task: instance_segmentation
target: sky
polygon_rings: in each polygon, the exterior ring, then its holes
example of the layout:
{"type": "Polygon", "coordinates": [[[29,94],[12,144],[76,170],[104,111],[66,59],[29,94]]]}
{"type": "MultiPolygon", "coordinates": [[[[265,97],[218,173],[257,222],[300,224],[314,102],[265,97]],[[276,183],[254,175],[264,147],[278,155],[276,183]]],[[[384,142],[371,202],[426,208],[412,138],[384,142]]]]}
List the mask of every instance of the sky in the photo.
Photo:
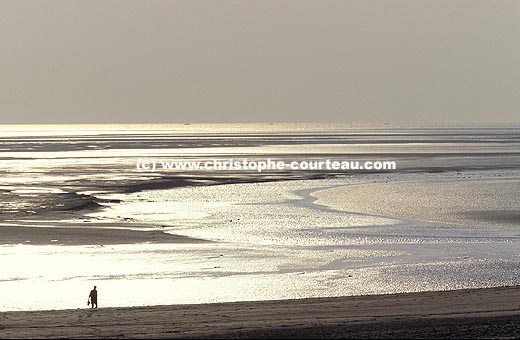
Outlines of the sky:
{"type": "Polygon", "coordinates": [[[520,1],[480,0],[315,0],[181,0],[177,1],[123,0],[0,0],[0,124],[21,123],[127,123],[272,122],[411,123],[520,123],[520,1]]]}

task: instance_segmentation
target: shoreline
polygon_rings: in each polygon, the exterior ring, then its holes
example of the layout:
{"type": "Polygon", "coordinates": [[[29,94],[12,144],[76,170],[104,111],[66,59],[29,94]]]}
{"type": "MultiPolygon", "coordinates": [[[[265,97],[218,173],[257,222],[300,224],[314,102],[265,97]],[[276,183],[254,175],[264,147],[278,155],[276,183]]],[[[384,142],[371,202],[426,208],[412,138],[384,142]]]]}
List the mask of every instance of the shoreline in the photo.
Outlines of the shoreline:
{"type": "Polygon", "coordinates": [[[87,309],[42,311],[20,311],[0,313],[0,338],[22,338],[26,337],[49,338],[87,338],[91,337],[116,338],[276,338],[335,338],[378,337],[397,338],[401,337],[444,338],[517,338],[520,334],[520,286],[443,291],[310,299],[242,302],[189,305],[174,305],[121,308],[102,308],[102,299],[98,310],[87,309]]]}

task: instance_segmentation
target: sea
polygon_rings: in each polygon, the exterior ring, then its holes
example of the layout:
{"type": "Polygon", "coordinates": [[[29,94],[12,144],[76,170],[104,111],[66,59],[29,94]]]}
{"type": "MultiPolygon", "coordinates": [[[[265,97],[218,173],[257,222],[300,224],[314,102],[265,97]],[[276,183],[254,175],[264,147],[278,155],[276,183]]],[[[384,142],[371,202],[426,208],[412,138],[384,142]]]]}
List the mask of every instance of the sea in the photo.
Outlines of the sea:
{"type": "Polygon", "coordinates": [[[87,308],[87,296],[94,285],[98,287],[100,308],[331,297],[520,285],[520,126],[409,126],[290,123],[282,124],[258,124],[40,125],[0,125],[0,311],[72,309],[87,308]],[[300,163],[354,162],[359,164],[391,162],[396,166],[390,169],[294,168],[273,169],[243,168],[214,169],[161,167],[166,161],[181,164],[204,164],[217,161],[256,164],[263,162],[300,163]]]}

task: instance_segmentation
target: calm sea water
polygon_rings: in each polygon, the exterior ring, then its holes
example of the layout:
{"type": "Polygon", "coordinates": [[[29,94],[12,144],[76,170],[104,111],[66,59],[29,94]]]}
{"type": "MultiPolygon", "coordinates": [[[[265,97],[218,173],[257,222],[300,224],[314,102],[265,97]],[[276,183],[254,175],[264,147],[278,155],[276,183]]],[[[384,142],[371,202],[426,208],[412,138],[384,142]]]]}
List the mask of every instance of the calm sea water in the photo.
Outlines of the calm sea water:
{"type": "Polygon", "coordinates": [[[199,125],[3,126],[0,130],[2,212],[0,216],[0,310],[84,308],[90,287],[97,284],[100,294],[100,306],[122,306],[335,296],[511,285],[520,284],[520,200],[520,128],[510,127],[404,128],[303,124],[219,124],[199,125]],[[184,160],[231,159],[261,160],[395,160],[399,169],[386,172],[294,171],[245,172],[170,171],[140,172],[135,169],[137,159],[184,160]],[[210,241],[205,243],[160,244],[156,243],[111,244],[74,242],[74,233],[62,238],[52,228],[114,228],[140,230],[155,230],[210,241]],[[12,238],[13,228],[45,227],[47,237],[12,238]]]}

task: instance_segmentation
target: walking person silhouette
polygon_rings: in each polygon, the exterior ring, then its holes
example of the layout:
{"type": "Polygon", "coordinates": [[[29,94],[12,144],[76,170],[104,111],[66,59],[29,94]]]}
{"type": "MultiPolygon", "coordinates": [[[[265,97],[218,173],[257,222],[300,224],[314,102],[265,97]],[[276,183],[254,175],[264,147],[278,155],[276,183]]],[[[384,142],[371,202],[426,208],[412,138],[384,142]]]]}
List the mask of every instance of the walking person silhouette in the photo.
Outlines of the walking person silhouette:
{"type": "Polygon", "coordinates": [[[96,308],[98,307],[97,300],[97,288],[98,287],[94,286],[94,289],[90,291],[90,293],[88,299],[87,305],[91,305],[91,308],[96,308]]]}

